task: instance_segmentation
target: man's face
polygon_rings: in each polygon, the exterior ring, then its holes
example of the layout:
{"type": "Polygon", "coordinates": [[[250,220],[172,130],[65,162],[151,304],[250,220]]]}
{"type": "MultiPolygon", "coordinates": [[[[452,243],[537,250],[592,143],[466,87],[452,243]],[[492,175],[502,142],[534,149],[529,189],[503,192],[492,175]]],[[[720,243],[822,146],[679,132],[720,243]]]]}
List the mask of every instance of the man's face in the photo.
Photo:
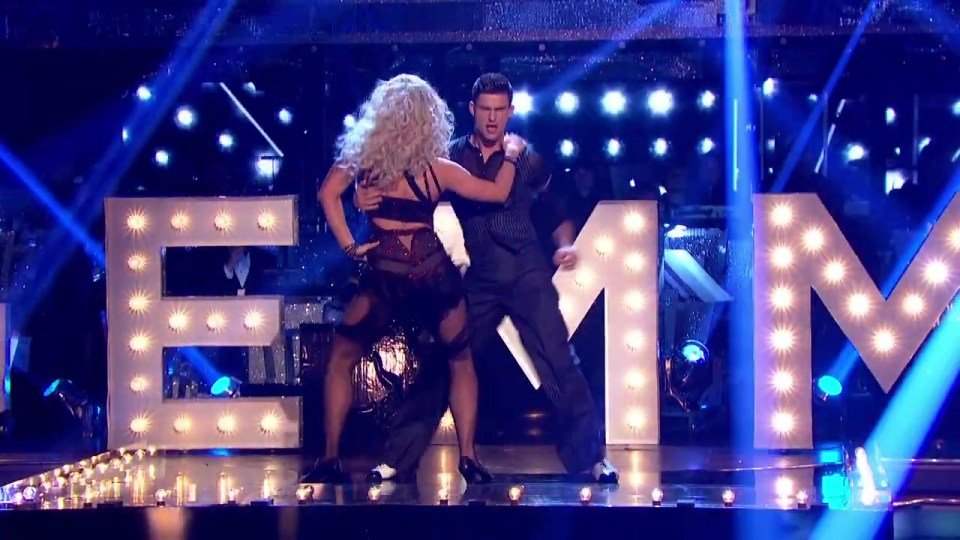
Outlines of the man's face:
{"type": "Polygon", "coordinates": [[[507,94],[503,94],[480,94],[475,101],[471,102],[469,106],[475,122],[474,130],[485,142],[495,142],[503,139],[508,121],[514,111],[507,94]]]}

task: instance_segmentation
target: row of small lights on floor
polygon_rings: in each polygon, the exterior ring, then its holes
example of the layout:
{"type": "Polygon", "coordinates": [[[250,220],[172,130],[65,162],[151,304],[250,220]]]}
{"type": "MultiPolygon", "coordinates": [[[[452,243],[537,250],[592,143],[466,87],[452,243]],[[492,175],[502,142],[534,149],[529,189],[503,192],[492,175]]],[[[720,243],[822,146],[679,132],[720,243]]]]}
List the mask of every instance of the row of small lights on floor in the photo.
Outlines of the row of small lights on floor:
{"type": "MultiPolygon", "coordinates": [[[[775,352],[786,355],[796,346],[796,331],[788,326],[779,326],[770,331],[770,345],[775,352]]],[[[846,307],[849,317],[859,321],[869,315],[874,306],[869,296],[861,291],[852,291],[847,298],[846,307]]],[[[776,312],[787,312],[794,307],[794,293],[787,285],[774,285],[770,291],[769,301],[776,312]]],[[[826,247],[826,238],[822,229],[811,225],[802,233],[802,250],[810,254],[820,253],[826,247]]],[[[924,268],[924,279],[930,286],[943,286],[949,277],[949,268],[943,260],[936,259],[928,262],[924,268]]],[[[896,347],[897,337],[893,327],[883,326],[876,329],[873,335],[872,346],[877,353],[889,353],[896,347]]],[[[776,271],[787,271],[795,264],[794,248],[781,244],[771,248],[771,264],[776,271]]],[[[835,286],[842,284],[847,276],[847,264],[838,258],[825,262],[822,277],[827,284],[835,286]]],[[[774,228],[782,230],[792,225],[795,217],[793,208],[787,204],[779,204],[772,209],[769,218],[774,228]]],[[[791,372],[784,368],[779,368],[771,375],[771,385],[780,395],[794,391],[794,378],[791,372]]],[[[914,292],[904,296],[901,308],[905,316],[916,318],[925,311],[925,301],[919,293],[914,292]]],[[[772,416],[771,423],[773,430],[782,436],[791,433],[795,426],[795,419],[789,412],[777,411],[772,416]]],[[[949,234],[948,241],[954,251],[960,252],[960,225],[949,234]]]]}

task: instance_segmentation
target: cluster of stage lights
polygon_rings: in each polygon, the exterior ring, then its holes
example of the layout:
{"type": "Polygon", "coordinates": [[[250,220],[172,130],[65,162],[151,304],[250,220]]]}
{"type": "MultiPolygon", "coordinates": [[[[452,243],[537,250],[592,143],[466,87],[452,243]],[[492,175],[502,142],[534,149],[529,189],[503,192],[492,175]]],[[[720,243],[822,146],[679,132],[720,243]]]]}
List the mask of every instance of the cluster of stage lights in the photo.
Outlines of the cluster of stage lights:
{"type": "MultiPolygon", "coordinates": [[[[884,300],[848,284],[848,262],[840,258],[824,258],[820,272],[821,280],[831,287],[846,287],[845,312],[852,321],[865,322],[884,300]]],[[[775,275],[790,272],[798,263],[797,257],[808,255],[820,255],[828,248],[824,229],[813,223],[802,230],[799,249],[783,242],[772,247],[769,261],[775,275]]],[[[776,325],[769,333],[769,346],[780,357],[786,356],[797,346],[798,330],[787,324],[776,325]]],[[[880,355],[892,353],[896,348],[898,341],[897,326],[880,321],[872,331],[871,347],[880,355]]],[[[795,307],[795,292],[790,286],[773,282],[769,292],[769,302],[775,312],[786,314],[795,307]]],[[[950,269],[945,260],[937,258],[924,262],[923,279],[929,288],[944,286],[949,279],[950,269]]],[[[926,301],[921,289],[904,294],[900,306],[901,315],[909,319],[915,319],[926,313],[926,301]]],[[[782,203],[774,206],[768,216],[769,223],[774,229],[782,230],[795,225],[796,216],[790,204],[782,203]]],[[[796,390],[794,376],[788,367],[776,367],[769,379],[772,387],[778,395],[787,395],[796,390]]],[[[770,420],[772,429],[780,436],[790,435],[796,425],[794,414],[785,410],[776,410],[770,420]]],[[[834,377],[824,376],[817,381],[818,394],[827,397],[841,393],[840,383],[834,377]]],[[[960,225],[948,235],[948,242],[953,251],[960,252],[960,225]]]]}
{"type": "MultiPolygon", "coordinates": [[[[197,124],[199,116],[195,110],[188,106],[181,106],[174,112],[174,122],[181,130],[192,130],[197,124]]],[[[264,154],[257,157],[255,164],[255,168],[259,176],[270,178],[277,174],[277,158],[271,154],[264,154]]],[[[237,143],[236,137],[230,130],[224,130],[217,134],[217,143],[223,152],[231,152],[237,143]]],[[[168,167],[171,163],[172,156],[169,150],[163,148],[155,149],[153,160],[156,165],[162,168],[168,167]]],[[[283,125],[291,125],[294,117],[292,112],[288,107],[283,107],[276,113],[277,120],[283,125]]],[[[155,97],[148,86],[140,86],[136,92],[137,98],[144,103],[150,101],[155,97]]],[[[131,136],[129,129],[125,127],[122,131],[122,140],[127,143],[131,136]]],[[[256,93],[256,88],[250,82],[243,87],[252,93],[256,93]]]]}
{"type": "MultiPolygon", "coordinates": [[[[168,314],[167,323],[170,330],[178,333],[186,331],[190,326],[194,315],[186,308],[175,308],[168,314]]],[[[140,289],[129,294],[127,305],[133,315],[143,315],[148,312],[153,302],[149,295],[140,289]]],[[[211,310],[203,318],[207,332],[224,332],[230,322],[222,310],[211,310]]],[[[126,227],[131,234],[138,235],[145,233],[150,225],[149,219],[144,212],[134,211],[127,216],[126,227]]],[[[241,322],[244,329],[250,332],[260,331],[265,324],[265,315],[256,309],[245,312],[241,322]]],[[[129,338],[129,349],[136,354],[143,354],[152,347],[152,338],[146,332],[136,332],[129,338]]],[[[276,433],[281,427],[281,417],[276,411],[263,414],[259,421],[259,429],[266,434],[276,433]]],[[[229,212],[221,211],[207,225],[222,233],[228,233],[235,225],[234,218],[229,212]]],[[[176,211],[169,220],[169,228],[181,233],[188,231],[193,224],[190,215],[183,211],[176,211]]],[[[278,219],[272,212],[264,210],[257,215],[256,221],[258,230],[269,232],[277,229],[278,219]]],[[[216,422],[217,431],[226,435],[234,433],[239,425],[235,415],[223,414],[216,422]]],[[[135,252],[128,255],[127,266],[132,272],[141,273],[146,269],[148,259],[144,253],[135,252]]],[[[151,423],[148,415],[138,415],[130,423],[129,430],[138,435],[144,435],[151,429],[151,423]]],[[[145,374],[137,374],[130,380],[129,387],[132,392],[140,395],[149,388],[150,382],[145,374]]],[[[186,415],[177,417],[172,428],[179,434],[188,433],[193,427],[192,419],[186,415]]]]}

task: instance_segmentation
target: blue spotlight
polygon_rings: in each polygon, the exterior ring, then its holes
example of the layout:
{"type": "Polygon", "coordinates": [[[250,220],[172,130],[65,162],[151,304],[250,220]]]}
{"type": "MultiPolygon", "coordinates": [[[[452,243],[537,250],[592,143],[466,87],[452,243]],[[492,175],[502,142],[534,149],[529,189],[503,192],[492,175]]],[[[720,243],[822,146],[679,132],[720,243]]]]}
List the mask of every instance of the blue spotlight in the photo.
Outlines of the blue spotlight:
{"type": "Polygon", "coordinates": [[[255,164],[258,175],[263,178],[274,178],[278,173],[281,166],[281,158],[274,155],[265,154],[259,156],[255,164]]]}
{"type": "Polygon", "coordinates": [[[560,142],[559,146],[559,150],[560,154],[564,157],[571,157],[575,155],[576,151],[576,146],[574,142],[568,139],[565,139],[560,142]]]}
{"type": "Polygon", "coordinates": [[[139,86],[136,92],[137,97],[141,101],[149,101],[152,97],[152,92],[148,87],[144,86],[139,86]]]}
{"type": "Polygon", "coordinates": [[[956,116],[960,116],[960,100],[953,102],[951,109],[952,109],[952,113],[956,116]]]}
{"type": "Polygon", "coordinates": [[[918,144],[918,153],[922,152],[932,141],[931,137],[926,136],[922,138],[921,139],[918,144]]]}
{"type": "Polygon", "coordinates": [[[902,171],[898,170],[888,170],[885,175],[885,193],[888,194],[895,190],[900,189],[906,184],[906,177],[902,171]]]}
{"type": "Polygon", "coordinates": [[[769,97],[774,95],[777,91],[779,85],[777,81],[772,78],[768,78],[763,82],[762,89],[763,95],[769,97]]]}
{"type": "Polygon", "coordinates": [[[534,104],[532,95],[525,91],[519,91],[514,94],[512,105],[513,105],[515,114],[522,117],[526,116],[532,112],[534,107],[534,104]]]}
{"type": "Polygon", "coordinates": [[[708,350],[704,344],[696,340],[689,340],[684,342],[680,349],[681,354],[686,361],[692,363],[700,363],[706,361],[708,354],[708,350]]]}
{"type": "Polygon", "coordinates": [[[45,389],[43,393],[43,397],[49,397],[57,392],[58,389],[63,382],[63,379],[56,379],[45,389]]]}
{"type": "Polygon", "coordinates": [[[716,148],[714,141],[708,137],[701,140],[698,146],[698,150],[701,155],[704,155],[709,153],[716,148]]]}
{"type": "Polygon", "coordinates": [[[234,397],[239,395],[239,393],[241,382],[235,378],[227,376],[221,376],[211,385],[210,390],[211,395],[216,396],[221,396],[234,397]]]}
{"type": "Polygon", "coordinates": [[[666,116],[672,110],[674,103],[673,95],[669,91],[662,89],[658,89],[649,94],[647,102],[648,107],[652,115],[657,116],[666,116]]]}
{"type": "Polygon", "coordinates": [[[157,150],[154,156],[154,160],[157,165],[162,167],[166,167],[169,163],[170,158],[170,154],[165,150],[157,150]]]}
{"type": "Polygon", "coordinates": [[[282,108],[278,113],[278,119],[281,123],[285,125],[289,125],[293,120],[293,115],[291,111],[287,108],[282,108]]]}
{"type": "Polygon", "coordinates": [[[562,114],[569,115],[574,113],[577,109],[579,105],[579,100],[575,93],[569,92],[563,92],[557,99],[556,105],[558,109],[562,114]]]}
{"type": "Polygon", "coordinates": [[[621,142],[617,139],[609,139],[606,144],[605,149],[607,154],[612,157],[616,157],[619,156],[622,150],[622,146],[621,142]]]}
{"type": "Polygon", "coordinates": [[[808,101],[813,104],[817,103],[818,101],[818,96],[815,94],[810,94],[808,97],[808,101]]]}
{"type": "Polygon", "coordinates": [[[825,399],[837,396],[841,394],[843,389],[840,381],[836,378],[832,376],[826,375],[817,379],[816,386],[817,394],[821,399],[825,399]]]}
{"type": "Polygon", "coordinates": [[[845,150],[845,156],[847,163],[851,162],[861,160],[865,158],[867,153],[865,148],[859,144],[855,143],[847,146],[845,150]]]}
{"type": "Polygon", "coordinates": [[[218,137],[218,143],[223,150],[227,150],[232,148],[235,144],[235,138],[231,133],[227,132],[222,132],[218,137]]]}
{"type": "Polygon", "coordinates": [[[706,90],[700,94],[698,100],[698,104],[700,108],[705,110],[713,108],[716,102],[717,97],[712,91],[706,90]]]}
{"type": "Polygon", "coordinates": [[[611,115],[618,115],[624,112],[627,102],[626,96],[621,91],[610,91],[605,93],[601,101],[602,108],[605,113],[611,115]]]}
{"type": "Polygon", "coordinates": [[[343,122],[343,126],[348,129],[352,128],[356,125],[357,121],[356,116],[349,114],[344,117],[343,122]]]}
{"type": "Polygon", "coordinates": [[[885,111],[885,117],[887,125],[891,125],[895,123],[897,115],[894,109],[888,106],[885,111]]]}
{"type": "Polygon", "coordinates": [[[127,142],[129,139],[129,131],[126,127],[122,129],[122,134],[121,134],[123,142],[127,142]]]}
{"type": "Polygon", "coordinates": [[[192,128],[196,121],[196,114],[190,107],[182,107],[177,110],[175,120],[177,125],[182,129],[188,129],[192,128]]]}
{"type": "Polygon", "coordinates": [[[661,157],[665,156],[668,152],[669,148],[669,144],[666,140],[662,138],[657,138],[653,143],[651,147],[651,151],[654,156],[661,157]]]}
{"type": "Polygon", "coordinates": [[[257,93],[257,89],[254,83],[252,82],[248,82],[243,85],[244,90],[251,94],[255,94],[257,93]]]}

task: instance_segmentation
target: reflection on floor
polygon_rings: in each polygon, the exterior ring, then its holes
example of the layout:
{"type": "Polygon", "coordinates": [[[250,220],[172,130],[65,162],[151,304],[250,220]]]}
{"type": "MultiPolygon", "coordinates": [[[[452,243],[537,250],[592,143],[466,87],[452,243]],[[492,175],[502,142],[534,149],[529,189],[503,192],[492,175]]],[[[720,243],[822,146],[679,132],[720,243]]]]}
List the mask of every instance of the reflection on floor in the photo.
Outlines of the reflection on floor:
{"type": "Polygon", "coordinates": [[[587,476],[565,475],[552,447],[489,447],[480,449],[479,456],[495,476],[494,484],[468,487],[456,471],[457,448],[434,445],[422,459],[415,483],[386,483],[378,488],[363,483],[362,476],[373,463],[347,462],[355,480],[350,484],[300,486],[297,479],[309,465],[301,455],[217,452],[196,454],[144,450],[107,453],[5,485],[0,500],[9,505],[31,499],[44,508],[73,508],[103,505],[170,505],[199,506],[223,504],[255,504],[296,505],[309,498],[312,502],[344,505],[377,503],[415,505],[482,503],[492,505],[511,504],[510,491],[526,505],[565,505],[585,503],[613,506],[648,506],[660,497],[664,506],[691,504],[701,507],[722,507],[725,503],[750,508],[795,508],[821,504],[836,508],[885,505],[882,493],[869,500],[857,495],[859,487],[849,479],[850,466],[841,449],[800,455],[775,455],[764,453],[736,457],[728,450],[705,448],[653,447],[641,450],[611,450],[609,458],[621,470],[621,486],[594,485],[587,476]]]}

